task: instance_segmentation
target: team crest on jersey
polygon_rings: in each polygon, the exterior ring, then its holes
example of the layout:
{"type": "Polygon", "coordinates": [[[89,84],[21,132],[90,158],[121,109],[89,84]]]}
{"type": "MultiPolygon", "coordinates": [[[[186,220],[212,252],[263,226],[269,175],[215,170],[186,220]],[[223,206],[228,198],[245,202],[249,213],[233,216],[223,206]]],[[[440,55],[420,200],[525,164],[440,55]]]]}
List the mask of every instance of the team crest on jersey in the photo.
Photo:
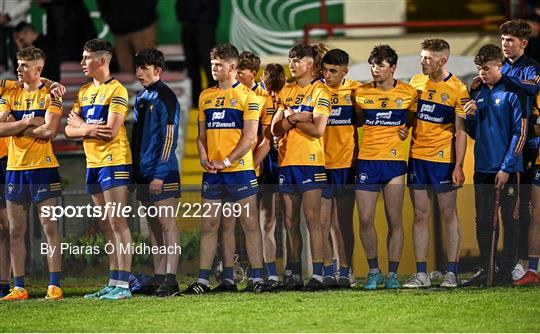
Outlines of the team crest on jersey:
{"type": "Polygon", "coordinates": [[[14,190],[15,186],[11,183],[9,183],[7,187],[7,192],[11,194],[14,190]]]}
{"type": "Polygon", "coordinates": [[[42,98],[39,102],[39,106],[40,108],[44,108],[45,106],[45,100],[43,99],[42,98]]]}
{"type": "Polygon", "coordinates": [[[101,94],[99,98],[99,102],[102,103],[104,102],[106,97],[105,94],[101,94]]]}
{"type": "Polygon", "coordinates": [[[392,156],[396,157],[397,155],[397,149],[396,148],[392,148],[391,151],[392,156]]]}
{"type": "Polygon", "coordinates": [[[310,156],[309,160],[311,161],[315,161],[315,154],[310,154],[310,156]]]}
{"type": "Polygon", "coordinates": [[[244,166],[245,164],[244,160],[242,159],[241,158],[238,162],[239,165],[244,166]]]}
{"type": "Polygon", "coordinates": [[[306,103],[308,104],[312,102],[312,97],[310,96],[309,95],[306,99],[306,103]]]}
{"type": "Polygon", "coordinates": [[[111,161],[113,160],[112,154],[108,154],[106,158],[106,160],[111,161]]]}
{"type": "Polygon", "coordinates": [[[443,158],[444,156],[444,152],[442,151],[440,151],[437,153],[438,157],[443,158]]]}
{"type": "Polygon", "coordinates": [[[449,98],[449,95],[445,93],[442,93],[441,96],[441,102],[445,103],[449,98]]]}
{"type": "Polygon", "coordinates": [[[202,192],[204,192],[208,191],[209,185],[207,182],[204,182],[202,186],[202,192]]]}
{"type": "Polygon", "coordinates": [[[403,104],[403,99],[399,98],[398,97],[395,101],[395,102],[397,106],[397,108],[401,108],[403,104]]]}
{"type": "Polygon", "coordinates": [[[237,100],[234,98],[233,97],[230,101],[230,103],[231,107],[235,107],[237,103],[237,100]]]}
{"type": "Polygon", "coordinates": [[[347,103],[347,104],[351,104],[352,103],[351,98],[351,97],[348,93],[346,96],[345,94],[345,99],[347,103]]]}

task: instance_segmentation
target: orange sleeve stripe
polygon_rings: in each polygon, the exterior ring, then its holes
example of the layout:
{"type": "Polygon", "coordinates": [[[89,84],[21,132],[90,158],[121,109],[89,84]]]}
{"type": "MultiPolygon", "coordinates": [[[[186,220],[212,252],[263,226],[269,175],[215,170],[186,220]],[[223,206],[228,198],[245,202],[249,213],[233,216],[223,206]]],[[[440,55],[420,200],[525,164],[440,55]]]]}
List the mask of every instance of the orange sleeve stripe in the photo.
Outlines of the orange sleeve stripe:
{"type": "Polygon", "coordinates": [[[172,124],[168,124],[167,126],[167,130],[165,143],[163,151],[161,160],[166,162],[169,158],[174,138],[174,125],[172,124]]]}
{"type": "Polygon", "coordinates": [[[527,128],[527,120],[526,118],[522,118],[521,123],[521,131],[518,143],[515,150],[514,155],[518,155],[521,154],[522,151],[525,143],[527,128]]]}

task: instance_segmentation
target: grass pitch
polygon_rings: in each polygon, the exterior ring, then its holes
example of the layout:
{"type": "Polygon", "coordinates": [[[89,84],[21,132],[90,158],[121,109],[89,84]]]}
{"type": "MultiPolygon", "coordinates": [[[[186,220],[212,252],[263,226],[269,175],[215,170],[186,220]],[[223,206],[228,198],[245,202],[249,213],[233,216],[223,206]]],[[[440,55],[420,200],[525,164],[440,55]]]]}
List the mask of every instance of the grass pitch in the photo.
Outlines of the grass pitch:
{"type": "Polygon", "coordinates": [[[20,302],[0,302],[0,308],[3,320],[0,324],[0,332],[234,332],[415,332],[419,331],[438,332],[540,332],[539,313],[540,287],[444,290],[440,289],[384,291],[365,292],[357,287],[351,291],[333,291],[313,293],[303,292],[287,292],[257,295],[244,293],[173,297],[164,299],[152,297],[135,297],[129,300],[115,302],[83,299],[82,294],[95,291],[97,281],[66,279],[64,283],[64,301],[50,302],[42,299],[45,293],[45,285],[29,287],[31,299],[20,302]]]}

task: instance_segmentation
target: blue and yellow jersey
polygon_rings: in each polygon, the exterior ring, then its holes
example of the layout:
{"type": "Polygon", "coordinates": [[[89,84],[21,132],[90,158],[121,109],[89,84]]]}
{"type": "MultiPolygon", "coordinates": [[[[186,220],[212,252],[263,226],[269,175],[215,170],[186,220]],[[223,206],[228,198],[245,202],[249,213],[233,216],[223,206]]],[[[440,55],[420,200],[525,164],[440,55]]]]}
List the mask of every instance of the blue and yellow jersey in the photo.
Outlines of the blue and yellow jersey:
{"type": "MultiPolygon", "coordinates": [[[[128,96],[126,88],[116,79],[112,78],[97,87],[91,82],[81,87],[75,99],[73,111],[81,115],[87,124],[106,124],[109,113],[115,113],[125,118],[128,112],[128,96]]],[[[130,147],[127,138],[125,127],[123,123],[117,135],[113,140],[108,142],[97,139],[84,139],[83,143],[88,168],[123,165],[132,163],[132,159],[130,147]]]]}
{"type": "Polygon", "coordinates": [[[332,107],[323,138],[325,154],[325,166],[328,169],[345,168],[351,167],[355,159],[356,139],[356,120],[354,106],[354,98],[355,90],[361,85],[356,81],[345,78],[339,87],[328,87],[331,93],[331,103],[332,107]]]}
{"type": "MultiPolygon", "coordinates": [[[[291,128],[283,137],[280,141],[278,151],[280,167],[289,166],[325,166],[325,157],[323,136],[319,138],[312,137],[304,133],[297,128],[291,128]]],[[[317,79],[303,88],[294,83],[287,84],[282,90],[280,94],[283,100],[283,108],[291,107],[296,113],[301,112],[311,112],[315,114],[320,114],[329,117],[331,108],[330,100],[331,96],[330,91],[326,85],[321,81],[317,79]]]]}
{"type": "Polygon", "coordinates": [[[360,86],[356,91],[356,102],[363,115],[364,121],[362,142],[360,144],[358,159],[367,160],[407,160],[406,151],[403,141],[399,138],[397,129],[406,123],[408,112],[412,112],[416,109],[417,95],[416,91],[412,86],[395,79],[393,89],[386,91],[376,88],[374,82],[367,83],[360,86]]]}
{"type": "MultiPolygon", "coordinates": [[[[239,82],[236,82],[231,89],[223,90],[217,86],[204,90],[199,97],[199,122],[205,122],[207,142],[207,153],[209,161],[216,160],[222,161],[231,154],[240,141],[243,133],[244,121],[250,120],[259,121],[260,114],[259,99],[255,93],[239,82]]],[[[250,149],[243,157],[221,172],[233,172],[249,170],[254,170],[253,157],[253,153],[250,149]]]]}
{"type": "MultiPolygon", "coordinates": [[[[0,98],[2,98],[6,92],[13,88],[17,87],[16,82],[11,80],[0,80],[0,98]]],[[[0,139],[0,158],[3,158],[7,156],[8,152],[8,142],[7,138],[3,137],[1,138],[0,139]]]]}
{"type": "Polygon", "coordinates": [[[260,125],[270,126],[272,121],[273,116],[276,110],[274,105],[273,100],[264,87],[263,83],[256,83],[254,87],[251,88],[254,92],[260,99],[260,125]]]}
{"type": "MultiPolygon", "coordinates": [[[[26,118],[43,117],[48,113],[62,114],[62,103],[61,99],[52,98],[48,89],[43,84],[37,89],[30,92],[21,87],[9,90],[0,101],[0,112],[8,112],[18,121],[26,118]]],[[[45,140],[37,139],[27,136],[13,136],[8,138],[8,157],[7,170],[29,170],[34,169],[59,167],[58,162],[55,156],[51,140],[45,140]]]]}
{"type": "Polygon", "coordinates": [[[448,163],[455,162],[455,120],[456,114],[465,117],[465,112],[462,107],[470,100],[467,88],[458,78],[451,74],[445,79],[438,83],[433,82],[427,75],[417,74],[410,81],[410,85],[414,87],[418,92],[419,98],[413,126],[410,156],[418,159],[436,162],[448,163]]]}

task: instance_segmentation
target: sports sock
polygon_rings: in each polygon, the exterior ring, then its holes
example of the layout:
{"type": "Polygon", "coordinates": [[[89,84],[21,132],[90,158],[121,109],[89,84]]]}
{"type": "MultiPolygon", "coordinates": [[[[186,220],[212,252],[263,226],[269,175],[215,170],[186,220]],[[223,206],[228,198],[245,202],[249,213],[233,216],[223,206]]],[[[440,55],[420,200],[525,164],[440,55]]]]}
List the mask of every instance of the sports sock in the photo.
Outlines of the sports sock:
{"type": "Polygon", "coordinates": [[[209,278],[210,280],[211,271],[210,269],[206,269],[200,268],[199,271],[199,276],[197,282],[205,285],[208,286],[210,285],[209,278]]]}
{"type": "Polygon", "coordinates": [[[131,271],[119,270],[118,282],[117,287],[127,289],[129,288],[129,278],[131,274],[131,271]]]}
{"type": "Polygon", "coordinates": [[[528,265],[528,270],[533,271],[536,273],[538,269],[539,259],[539,257],[537,257],[529,256],[528,265]]]}
{"type": "Polygon", "coordinates": [[[450,272],[454,273],[456,276],[458,273],[458,262],[448,262],[447,267],[447,271],[450,272]]]}
{"type": "Polygon", "coordinates": [[[60,287],[60,276],[61,272],[50,272],[50,278],[49,285],[53,285],[59,287],[60,287]]]}
{"type": "Polygon", "coordinates": [[[321,262],[313,262],[313,272],[312,277],[322,282],[323,268],[323,263],[321,262]]]}
{"type": "Polygon", "coordinates": [[[397,273],[397,272],[399,265],[399,261],[390,261],[389,260],[388,265],[389,270],[388,268],[389,273],[397,273]]]}
{"type": "Polygon", "coordinates": [[[421,262],[416,262],[416,269],[417,273],[427,273],[427,262],[423,261],[421,262]]]}
{"type": "Polygon", "coordinates": [[[333,277],[334,275],[334,268],[333,264],[329,264],[331,265],[324,265],[324,270],[323,268],[324,273],[324,277],[333,277]]]}
{"type": "Polygon", "coordinates": [[[265,265],[267,273],[269,279],[276,280],[277,282],[278,278],[276,263],[274,260],[273,262],[265,263],[265,265]]]}
{"type": "Polygon", "coordinates": [[[341,266],[339,270],[339,276],[342,277],[349,277],[350,269],[348,266],[341,266]]]}
{"type": "Polygon", "coordinates": [[[234,276],[233,267],[224,267],[223,270],[224,280],[231,284],[234,284],[234,276]]]}
{"type": "Polygon", "coordinates": [[[109,281],[108,285],[112,287],[115,287],[118,283],[118,278],[119,272],[116,268],[115,270],[110,270],[109,273],[109,281]]]}
{"type": "Polygon", "coordinates": [[[370,270],[368,271],[371,273],[376,273],[380,272],[379,266],[378,263],[378,259],[376,256],[375,258],[367,259],[368,265],[370,270]]]}
{"type": "Polygon", "coordinates": [[[14,277],[14,287],[19,288],[23,288],[25,287],[24,276],[17,276],[19,277],[14,277]]]}

